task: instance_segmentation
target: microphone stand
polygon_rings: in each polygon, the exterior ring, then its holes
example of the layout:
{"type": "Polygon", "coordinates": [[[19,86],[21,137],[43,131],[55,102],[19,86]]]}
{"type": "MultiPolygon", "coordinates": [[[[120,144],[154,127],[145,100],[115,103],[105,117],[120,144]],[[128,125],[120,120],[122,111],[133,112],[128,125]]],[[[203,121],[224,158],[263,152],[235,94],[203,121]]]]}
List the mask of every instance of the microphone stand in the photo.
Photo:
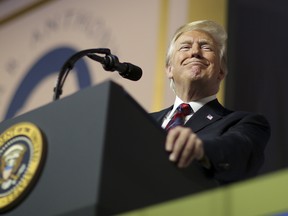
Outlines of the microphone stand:
{"type": "Polygon", "coordinates": [[[110,71],[112,72],[116,70],[117,70],[122,77],[128,79],[135,81],[139,80],[141,78],[142,74],[142,69],[139,67],[130,63],[125,62],[123,63],[119,62],[119,60],[117,56],[111,54],[110,50],[106,48],[100,48],[96,49],[89,49],[81,51],[71,56],[65,63],[62,67],[58,76],[54,90],[53,100],[55,101],[59,99],[59,98],[62,93],[62,89],[65,81],[69,73],[73,68],[75,63],[81,58],[84,56],[90,57],[89,58],[101,63],[103,67],[106,71],[110,71]],[[104,57],[96,55],[95,53],[100,54],[104,54],[105,56],[104,57]]]}
{"type": "Polygon", "coordinates": [[[111,55],[110,49],[104,48],[99,48],[97,49],[89,49],[81,51],[73,55],[65,62],[60,71],[54,89],[53,101],[55,101],[59,99],[63,91],[62,89],[65,81],[69,73],[73,68],[75,63],[81,58],[85,56],[91,57],[93,53],[93,59],[101,63],[105,66],[106,60],[105,62],[105,58],[95,55],[95,53],[100,54],[111,55]]]}

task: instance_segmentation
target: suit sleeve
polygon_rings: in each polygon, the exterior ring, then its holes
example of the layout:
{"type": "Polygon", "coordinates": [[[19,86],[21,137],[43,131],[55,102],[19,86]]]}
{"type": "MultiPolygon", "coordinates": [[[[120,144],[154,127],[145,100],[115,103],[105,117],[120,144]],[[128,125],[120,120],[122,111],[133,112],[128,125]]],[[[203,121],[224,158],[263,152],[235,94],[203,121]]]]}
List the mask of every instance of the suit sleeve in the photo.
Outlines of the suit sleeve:
{"type": "Polygon", "coordinates": [[[255,114],[246,114],[244,117],[236,118],[225,127],[217,137],[202,137],[205,154],[209,159],[211,164],[210,172],[214,175],[214,178],[223,183],[227,183],[255,176],[260,168],[264,161],[264,150],[270,136],[270,127],[268,122],[263,116],[255,114]]]}

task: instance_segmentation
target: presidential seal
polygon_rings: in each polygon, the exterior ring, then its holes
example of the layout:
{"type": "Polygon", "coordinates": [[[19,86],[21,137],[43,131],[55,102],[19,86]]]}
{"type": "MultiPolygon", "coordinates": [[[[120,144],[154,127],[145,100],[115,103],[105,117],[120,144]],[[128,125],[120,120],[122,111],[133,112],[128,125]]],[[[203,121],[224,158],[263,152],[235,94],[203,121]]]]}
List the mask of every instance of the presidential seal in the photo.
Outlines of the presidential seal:
{"type": "Polygon", "coordinates": [[[32,187],[39,173],[44,157],[44,143],[42,134],[36,125],[28,122],[23,122],[14,125],[0,135],[0,212],[10,209],[18,203],[27,193],[32,187]]]}

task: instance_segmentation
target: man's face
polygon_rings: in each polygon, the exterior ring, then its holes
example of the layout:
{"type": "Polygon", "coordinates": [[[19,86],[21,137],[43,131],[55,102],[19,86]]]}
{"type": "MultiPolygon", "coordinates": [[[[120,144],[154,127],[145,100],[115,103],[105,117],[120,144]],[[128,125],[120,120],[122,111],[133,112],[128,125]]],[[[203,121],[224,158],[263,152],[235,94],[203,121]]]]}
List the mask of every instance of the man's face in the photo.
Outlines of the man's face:
{"type": "Polygon", "coordinates": [[[220,67],[220,58],[218,49],[215,41],[209,34],[202,31],[198,31],[194,30],[189,32],[184,33],[176,40],[173,53],[167,71],[168,78],[173,78],[175,84],[176,90],[181,86],[185,86],[194,84],[197,88],[201,88],[209,94],[213,94],[217,93],[220,82],[224,77],[224,73],[220,67]]]}

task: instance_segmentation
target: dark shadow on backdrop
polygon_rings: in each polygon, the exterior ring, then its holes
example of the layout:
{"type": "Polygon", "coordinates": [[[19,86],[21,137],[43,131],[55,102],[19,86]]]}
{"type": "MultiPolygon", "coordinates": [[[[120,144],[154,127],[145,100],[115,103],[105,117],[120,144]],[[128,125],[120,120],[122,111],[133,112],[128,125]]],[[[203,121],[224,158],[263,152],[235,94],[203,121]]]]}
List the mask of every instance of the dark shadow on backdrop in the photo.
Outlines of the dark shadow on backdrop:
{"type": "Polygon", "coordinates": [[[288,166],[288,131],[287,129],[288,117],[288,35],[287,20],[288,22],[288,1],[284,0],[278,0],[274,1],[266,0],[229,0],[228,33],[229,37],[228,42],[229,73],[226,80],[225,102],[227,107],[236,110],[244,110],[256,112],[264,114],[267,118],[271,125],[271,137],[266,150],[266,161],[260,173],[262,174],[280,169],[288,166]]]}

